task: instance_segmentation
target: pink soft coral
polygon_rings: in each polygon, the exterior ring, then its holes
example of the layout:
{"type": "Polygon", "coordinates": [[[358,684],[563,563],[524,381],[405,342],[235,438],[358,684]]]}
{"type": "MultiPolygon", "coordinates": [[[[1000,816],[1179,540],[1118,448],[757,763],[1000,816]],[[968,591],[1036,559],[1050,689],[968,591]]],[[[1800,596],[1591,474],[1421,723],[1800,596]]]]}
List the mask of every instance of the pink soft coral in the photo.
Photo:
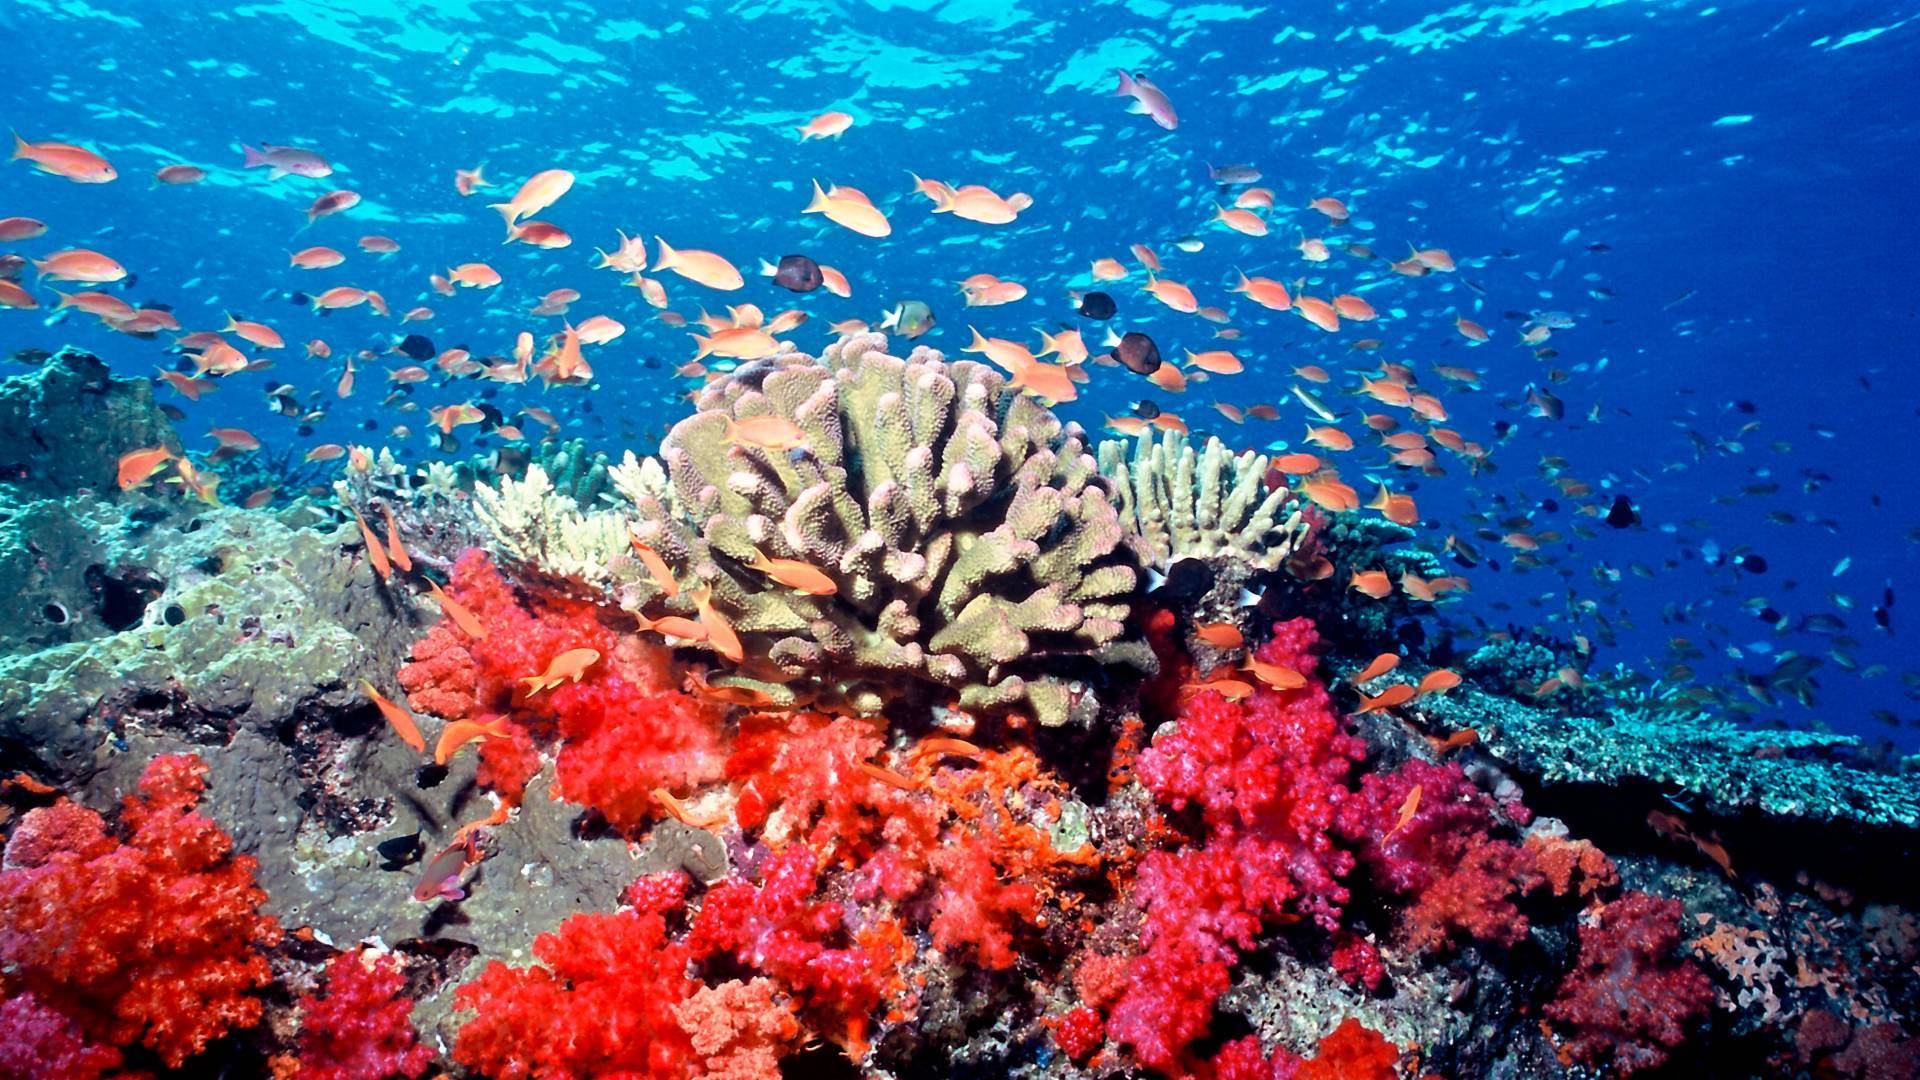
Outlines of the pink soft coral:
{"type": "Polygon", "coordinates": [[[1332,930],[1349,895],[1337,879],[1351,868],[1353,856],[1336,845],[1329,831],[1348,792],[1345,779],[1364,746],[1346,731],[1323,685],[1312,676],[1317,635],[1308,619],[1279,623],[1256,657],[1308,676],[1305,686],[1291,691],[1260,689],[1240,704],[1205,689],[1188,696],[1180,707],[1177,727],[1161,734],[1139,755],[1137,774],[1156,798],[1177,810],[1197,805],[1206,837],[1198,847],[1152,852],[1142,861],[1132,896],[1144,913],[1143,950],[1128,973],[1127,987],[1113,1008],[1107,1029],[1150,1067],[1175,1070],[1187,1045],[1207,1031],[1215,1001],[1229,984],[1232,965],[1266,924],[1305,914],[1332,930]]]}
{"type": "Polygon", "coordinates": [[[300,999],[301,1020],[298,1041],[301,1080],[390,1080],[397,1077],[416,1078],[423,1074],[436,1056],[431,1048],[419,1045],[410,1017],[413,1001],[404,994],[406,978],[397,960],[392,955],[376,956],[356,949],[334,957],[325,968],[325,992],[300,999]]]}
{"type": "Polygon", "coordinates": [[[800,1032],[792,1005],[770,980],[757,977],[748,981],[732,980],[715,987],[702,987],[674,1008],[674,1014],[701,1059],[702,1080],[776,1080],[781,1075],[778,1063],[800,1032]]]}
{"type": "Polygon", "coordinates": [[[31,992],[0,1000],[0,1080],[91,1080],[119,1067],[123,1057],[117,1049],[89,1041],[79,1024],[66,1015],[40,1003],[31,992]]]}
{"type": "Polygon", "coordinates": [[[26,993],[77,1023],[91,1041],[117,1045],[144,1044],[175,1069],[226,1032],[258,1023],[263,1008],[253,992],[270,981],[271,973],[259,949],[278,943],[281,933],[276,921],[257,912],[264,895],[253,883],[254,859],[233,855],[229,836],[195,809],[204,790],[205,765],[193,756],[160,756],[150,763],[121,813],[130,835],[124,844],[111,839],[93,813],[67,804],[28,813],[7,849],[6,870],[0,872],[0,961],[8,994],[26,993]]]}
{"type": "Polygon", "coordinates": [[[1689,1024],[1706,1014],[1714,998],[1711,980],[1695,963],[1672,956],[1680,937],[1681,907],[1676,900],[1631,892],[1601,907],[1593,924],[1581,926],[1577,962],[1545,1009],[1547,1016],[1574,1029],[1564,1051],[1574,1060],[1587,1064],[1611,1063],[1622,1075],[1663,1064],[1672,1049],[1683,1043],[1689,1024]]]}

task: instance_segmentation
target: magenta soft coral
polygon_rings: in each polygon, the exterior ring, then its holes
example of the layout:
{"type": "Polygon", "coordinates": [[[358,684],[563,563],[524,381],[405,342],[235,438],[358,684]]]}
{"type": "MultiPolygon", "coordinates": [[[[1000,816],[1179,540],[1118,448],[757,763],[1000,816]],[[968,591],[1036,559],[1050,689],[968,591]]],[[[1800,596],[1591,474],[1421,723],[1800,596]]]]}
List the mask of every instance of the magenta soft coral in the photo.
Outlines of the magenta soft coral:
{"type": "Polygon", "coordinates": [[[661,816],[654,788],[685,796],[689,788],[721,778],[723,757],[719,735],[723,719],[715,707],[680,691],[670,683],[668,653],[603,625],[598,606],[560,598],[520,598],[482,552],[470,551],[457,562],[447,590],[485,625],[487,636],[475,639],[444,619],[414,646],[413,659],[398,674],[414,708],[450,719],[497,713],[510,717],[516,732],[511,739],[489,739],[482,744],[480,780],[515,803],[539,762],[528,733],[559,740],[555,789],[561,797],[597,809],[617,828],[632,831],[661,816]],[[554,656],[576,648],[594,649],[601,656],[582,679],[528,698],[520,680],[543,671],[554,656]]]}
{"type": "Polygon", "coordinates": [[[1137,774],[1155,797],[1176,810],[1197,805],[1206,836],[1199,846],[1150,853],[1141,864],[1132,897],[1144,913],[1143,950],[1129,969],[1126,988],[1112,1009],[1107,1030],[1149,1067],[1176,1070],[1187,1045],[1208,1030],[1214,1002],[1227,988],[1238,951],[1251,947],[1264,924],[1292,915],[1307,915],[1332,930],[1349,895],[1337,879],[1351,869],[1352,856],[1335,844],[1329,830],[1348,791],[1345,778],[1365,747],[1346,730],[1323,685],[1312,676],[1317,635],[1309,620],[1297,619],[1275,625],[1271,639],[1255,652],[1259,659],[1309,675],[1305,686],[1291,691],[1258,690],[1244,702],[1232,703],[1211,690],[1190,694],[1179,707],[1177,727],[1158,735],[1139,756],[1137,774]]]}
{"type": "Polygon", "coordinates": [[[405,974],[392,955],[375,955],[356,949],[334,957],[326,966],[324,993],[302,997],[298,1043],[301,1080],[390,1080],[401,1077],[411,1080],[422,1075],[436,1056],[431,1048],[419,1045],[410,1017],[413,1001],[404,994],[405,974]]]}
{"type": "Polygon", "coordinates": [[[1547,1016],[1573,1030],[1563,1049],[1572,1060],[1593,1065],[1610,1063],[1622,1075],[1663,1064],[1672,1050],[1683,1042],[1691,1023],[1706,1014],[1714,998],[1711,981],[1696,963],[1672,955],[1680,939],[1681,904],[1674,900],[1631,891],[1600,909],[1593,923],[1581,926],[1576,963],[1545,1010],[1547,1016]]]}
{"type": "Polygon", "coordinates": [[[517,968],[494,961],[454,994],[456,1006],[474,1014],[458,1031],[453,1053],[456,1063],[497,1080],[523,1080],[530,1077],[626,1076],[668,1080],[689,1076],[694,1060],[693,1045],[674,1012],[698,987],[687,975],[690,951],[670,937],[664,917],[684,891],[684,878],[674,888],[662,883],[629,895],[639,906],[615,912],[576,915],[563,922],[556,932],[538,935],[532,948],[541,965],[517,968]]]}
{"type": "Polygon", "coordinates": [[[205,765],[191,756],[161,756],[152,760],[121,814],[130,835],[124,844],[112,838],[93,812],[67,804],[30,812],[8,845],[5,870],[0,871],[0,961],[8,994],[28,994],[76,1023],[89,1041],[115,1045],[144,1044],[175,1069],[226,1032],[258,1023],[263,1007],[254,994],[272,975],[259,950],[279,942],[279,924],[257,911],[265,895],[253,884],[254,859],[233,855],[229,836],[195,809],[204,790],[205,765]]]}
{"type": "Polygon", "coordinates": [[[1491,837],[1495,823],[1493,802],[1467,779],[1458,765],[1429,763],[1415,759],[1394,772],[1365,775],[1354,797],[1343,803],[1335,826],[1340,836],[1356,846],[1360,862],[1376,886],[1391,894],[1413,897],[1402,922],[1408,944],[1423,950],[1440,949],[1459,936],[1512,947],[1525,937],[1528,925],[1514,899],[1545,880],[1535,871],[1531,851],[1491,837]],[[1412,815],[1401,826],[1400,813],[1417,788],[1419,793],[1412,815]]]}

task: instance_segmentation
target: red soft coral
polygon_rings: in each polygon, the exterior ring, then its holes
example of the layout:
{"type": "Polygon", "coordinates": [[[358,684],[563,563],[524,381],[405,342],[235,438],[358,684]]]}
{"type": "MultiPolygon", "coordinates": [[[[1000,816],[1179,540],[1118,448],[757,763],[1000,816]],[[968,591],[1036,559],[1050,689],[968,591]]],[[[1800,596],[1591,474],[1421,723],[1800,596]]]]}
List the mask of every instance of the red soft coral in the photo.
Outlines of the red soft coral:
{"type": "Polygon", "coordinates": [[[30,839],[8,849],[8,869],[0,872],[0,960],[8,993],[26,992],[78,1023],[90,1040],[117,1045],[144,1044],[175,1069],[227,1031],[257,1024],[263,1008],[253,992],[272,978],[259,949],[279,942],[278,923],[257,911],[265,896],[253,883],[254,859],[231,854],[231,840],[216,823],[194,810],[204,789],[205,764],[190,756],[155,757],[141,778],[139,794],[125,799],[121,818],[131,832],[125,844],[115,843],[72,807],[35,810],[19,827],[30,839]],[[55,837],[78,845],[72,850],[60,846],[55,837]]]}
{"type": "Polygon", "coordinates": [[[1711,980],[1695,963],[1671,955],[1680,940],[1681,907],[1676,900],[1631,892],[1600,908],[1595,922],[1581,927],[1577,962],[1560,987],[1557,997],[1544,1008],[1548,1017],[1575,1029],[1564,1050],[1571,1059],[1588,1064],[1612,1063],[1621,1075],[1662,1064],[1684,1039],[1690,1022],[1706,1014],[1714,998],[1711,980]]]}
{"type": "Polygon", "coordinates": [[[688,949],[670,940],[661,911],[629,909],[607,914],[579,914],[564,921],[556,932],[538,935],[532,950],[543,966],[514,968],[495,960],[455,993],[456,1006],[475,1015],[459,1029],[452,1056],[460,1065],[498,1080],[552,1077],[628,1076],[672,1080],[690,1075],[694,1055],[691,1041],[677,1021],[673,1010],[697,988],[687,976],[688,949]]]}
{"type": "Polygon", "coordinates": [[[899,937],[898,929],[881,924],[854,926],[845,904],[813,900],[817,883],[812,851],[795,844],[769,858],[758,886],[737,876],[710,887],[686,937],[696,959],[724,953],[740,964],[766,975],[798,998],[818,1029],[832,1038],[862,1038],[869,1015],[897,980],[896,956],[892,947],[899,937]]]}
{"type": "Polygon", "coordinates": [[[670,680],[670,654],[603,625],[600,607],[566,598],[521,598],[480,552],[470,551],[457,562],[447,591],[486,627],[486,636],[475,639],[444,619],[415,645],[412,660],[398,676],[414,708],[452,719],[495,713],[509,717],[515,734],[509,739],[487,739],[481,746],[478,780],[515,804],[540,763],[529,733],[559,740],[554,792],[600,812],[615,828],[632,831],[657,819],[662,809],[653,794],[656,787],[678,795],[722,776],[721,717],[718,707],[679,691],[670,680]],[[582,678],[528,698],[522,679],[544,671],[554,657],[573,649],[592,649],[601,656],[582,678]]]}
{"type": "Polygon", "coordinates": [[[403,993],[406,979],[398,961],[391,955],[379,956],[354,949],[334,957],[325,968],[325,993],[301,997],[301,1018],[298,1043],[301,1080],[390,1080],[395,1077],[416,1078],[422,1075],[437,1055],[431,1048],[419,1045],[410,1017],[413,1001],[403,993]]]}
{"type": "Polygon", "coordinates": [[[1303,1059],[1281,1047],[1268,1056],[1262,1054],[1260,1040],[1254,1035],[1227,1043],[1208,1064],[1213,1080],[1397,1080],[1400,1051],[1386,1039],[1350,1016],[1320,1041],[1312,1058],[1303,1059]]]}

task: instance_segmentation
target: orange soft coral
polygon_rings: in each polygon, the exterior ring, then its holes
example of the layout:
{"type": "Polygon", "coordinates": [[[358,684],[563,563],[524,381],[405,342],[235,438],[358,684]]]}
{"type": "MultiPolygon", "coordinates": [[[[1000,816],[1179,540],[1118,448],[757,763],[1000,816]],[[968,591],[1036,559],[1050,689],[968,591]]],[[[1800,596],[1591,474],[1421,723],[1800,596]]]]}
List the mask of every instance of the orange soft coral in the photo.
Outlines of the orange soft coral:
{"type": "Polygon", "coordinates": [[[130,832],[124,844],[108,835],[96,814],[67,804],[30,812],[7,847],[6,869],[0,873],[0,978],[9,994],[26,993],[75,1022],[90,1040],[115,1045],[143,1044],[176,1069],[225,1032],[257,1024],[263,1008],[254,993],[272,978],[260,949],[279,942],[279,924],[257,911],[265,896],[253,883],[254,859],[233,855],[229,836],[195,808],[204,790],[205,765],[192,756],[155,757],[141,778],[138,794],[125,799],[121,818],[130,832]]]}

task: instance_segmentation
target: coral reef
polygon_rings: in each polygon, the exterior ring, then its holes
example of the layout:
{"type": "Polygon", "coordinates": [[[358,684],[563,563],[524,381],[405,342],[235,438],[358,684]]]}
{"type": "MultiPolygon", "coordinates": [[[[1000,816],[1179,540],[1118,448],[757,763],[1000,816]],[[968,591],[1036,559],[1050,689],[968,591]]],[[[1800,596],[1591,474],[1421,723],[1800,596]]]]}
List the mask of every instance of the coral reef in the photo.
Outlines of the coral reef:
{"type": "Polygon", "coordinates": [[[635,503],[631,511],[587,511],[554,489],[542,469],[475,493],[478,507],[513,564],[617,594],[624,607],[652,618],[700,615],[699,597],[730,624],[758,663],[714,674],[713,685],[750,690],[781,706],[816,700],[872,712],[914,693],[977,713],[1021,712],[1047,725],[1091,724],[1106,669],[1151,662],[1125,623],[1139,572],[1109,493],[1079,428],[1061,422],[990,369],[920,349],[905,361],[886,355],[884,337],[845,338],[817,362],[798,354],[750,363],[703,389],[695,414],[676,425],[661,447],[666,467],[630,459],[612,470],[611,483],[635,503]],[[731,436],[734,425],[758,418],[784,425],[780,449],[731,436]],[[804,564],[825,581],[804,591],[782,583],[770,559],[804,564]],[[629,532],[671,566],[672,582],[660,581],[627,551],[629,532]]]}
{"type": "Polygon", "coordinates": [[[1920,827],[1920,788],[1908,777],[1871,771],[1836,759],[1829,751],[1859,744],[1853,737],[1821,732],[1747,728],[1722,715],[1640,699],[1623,689],[1595,711],[1567,713],[1471,685],[1427,704],[1427,710],[1443,728],[1473,727],[1480,732],[1480,747],[1544,785],[1621,785],[1637,781],[1660,784],[1693,804],[1730,817],[1750,808],[1781,819],[1846,822],[1880,826],[1920,827]]]}
{"type": "MultiPolygon", "coordinates": [[[[1722,724],[1623,679],[1578,677],[1576,652],[1537,635],[1498,640],[1459,665],[1462,684],[1415,694],[1454,647],[1410,631],[1426,599],[1358,600],[1339,575],[1369,568],[1436,578],[1441,569],[1391,521],[1298,509],[1253,456],[1169,438],[1101,448],[984,368],[854,337],[827,354],[752,361],[711,383],[655,461],[550,440],[492,476],[354,448],[332,496],[412,551],[411,567],[373,567],[371,541],[320,494],[271,512],[217,508],[172,492],[13,490],[0,524],[0,570],[23,584],[0,622],[0,744],[13,777],[0,776],[0,1076],[138,1073],[418,1077],[437,1067],[487,1077],[874,1075],[1313,1077],[1623,1075],[1640,1069],[1911,1076],[1920,922],[1885,880],[1836,856],[1846,885],[1779,871],[1769,848],[1871,834],[1911,846],[1914,799],[1898,779],[1835,760],[1843,739],[1722,724]],[[1344,685],[1389,640],[1406,661],[1380,680],[1344,685]]],[[[45,402],[98,384],[35,371],[7,400],[45,402]]],[[[162,417],[122,409],[112,422],[168,445],[162,417]]]]}
{"type": "Polygon", "coordinates": [[[142,775],[139,793],[123,802],[124,841],[109,834],[97,813],[65,803],[30,811],[8,839],[0,884],[0,985],[64,1016],[98,1044],[148,1047],[169,1067],[177,1068],[227,1031],[257,1024],[263,1010],[256,992],[272,980],[262,949],[278,943],[281,931],[275,920],[257,913],[265,894],[254,885],[254,859],[232,853],[229,836],[195,809],[204,791],[205,766],[193,757],[155,757],[142,775]]]}

